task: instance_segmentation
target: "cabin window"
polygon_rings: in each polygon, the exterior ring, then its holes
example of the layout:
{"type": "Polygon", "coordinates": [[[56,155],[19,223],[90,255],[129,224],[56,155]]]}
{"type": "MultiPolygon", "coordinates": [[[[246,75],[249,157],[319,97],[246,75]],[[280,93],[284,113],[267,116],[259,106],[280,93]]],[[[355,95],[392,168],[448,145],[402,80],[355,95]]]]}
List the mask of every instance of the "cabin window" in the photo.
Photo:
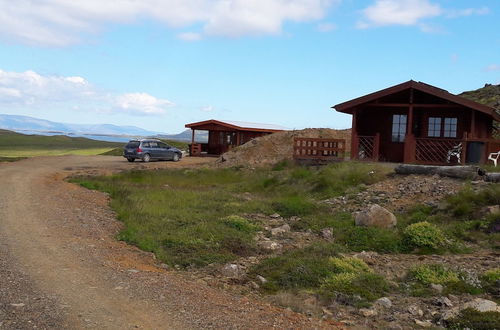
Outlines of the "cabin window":
{"type": "Polygon", "coordinates": [[[404,115],[395,114],[394,116],[393,114],[392,129],[392,142],[404,142],[404,140],[406,133],[407,117],[408,116],[404,115]]]}
{"type": "Polygon", "coordinates": [[[457,136],[457,118],[444,118],[444,132],[443,136],[446,137],[456,138],[457,136]]]}
{"type": "Polygon", "coordinates": [[[441,118],[437,117],[429,117],[428,134],[429,137],[440,137],[441,135],[441,118]]]}
{"type": "Polygon", "coordinates": [[[441,136],[449,138],[457,138],[457,127],[458,119],[456,118],[429,117],[428,122],[428,137],[441,137],[441,136]]]}

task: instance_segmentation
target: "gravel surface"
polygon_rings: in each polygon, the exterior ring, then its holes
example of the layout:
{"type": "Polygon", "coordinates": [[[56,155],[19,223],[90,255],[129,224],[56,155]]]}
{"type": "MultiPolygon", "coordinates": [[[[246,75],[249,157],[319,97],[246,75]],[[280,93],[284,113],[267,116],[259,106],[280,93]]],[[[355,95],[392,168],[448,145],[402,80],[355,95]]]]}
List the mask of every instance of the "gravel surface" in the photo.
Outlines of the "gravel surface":
{"type": "Polygon", "coordinates": [[[186,275],[159,268],[152,255],[116,240],[115,236],[121,226],[108,206],[108,199],[105,194],[84,189],[64,181],[68,175],[89,173],[99,174],[131,169],[146,169],[199,166],[214,160],[199,158],[186,158],[179,162],[129,163],[121,157],[91,156],[36,157],[9,164],[0,164],[0,329],[57,328],[86,329],[128,329],[133,328],[156,329],[267,329],[271,328],[290,329],[335,328],[338,324],[314,319],[258,301],[220,291],[199,282],[190,280],[186,275]]]}

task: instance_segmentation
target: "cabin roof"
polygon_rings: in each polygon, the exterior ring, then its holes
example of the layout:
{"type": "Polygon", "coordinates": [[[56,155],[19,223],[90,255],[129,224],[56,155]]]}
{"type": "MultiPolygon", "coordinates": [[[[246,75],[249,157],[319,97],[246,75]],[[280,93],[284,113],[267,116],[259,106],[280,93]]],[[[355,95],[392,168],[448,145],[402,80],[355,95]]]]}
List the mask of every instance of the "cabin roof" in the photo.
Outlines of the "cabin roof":
{"type": "Polygon", "coordinates": [[[185,127],[194,129],[207,125],[213,124],[223,126],[234,130],[247,131],[270,132],[276,132],[280,131],[287,130],[287,128],[282,126],[270,124],[256,123],[239,121],[219,120],[211,119],[209,120],[187,124],[186,123],[185,127]]]}
{"type": "Polygon", "coordinates": [[[371,93],[336,105],[332,107],[337,111],[345,113],[352,114],[355,107],[401,91],[409,89],[414,89],[449,101],[456,104],[481,112],[485,113],[493,117],[495,120],[500,121],[500,115],[496,112],[495,108],[482,104],[451,93],[443,89],[421,82],[411,80],[373,93],[371,93]]]}

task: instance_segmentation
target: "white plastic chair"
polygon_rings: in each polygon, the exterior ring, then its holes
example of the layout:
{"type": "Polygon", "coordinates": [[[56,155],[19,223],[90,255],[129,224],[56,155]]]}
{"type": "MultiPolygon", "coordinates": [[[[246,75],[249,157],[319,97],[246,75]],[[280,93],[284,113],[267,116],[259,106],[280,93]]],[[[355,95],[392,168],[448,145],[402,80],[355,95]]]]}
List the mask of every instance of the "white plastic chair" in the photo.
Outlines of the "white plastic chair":
{"type": "Polygon", "coordinates": [[[495,167],[497,167],[497,163],[498,159],[500,156],[500,151],[495,153],[490,153],[488,157],[488,161],[489,160],[493,161],[495,167]]]}
{"type": "Polygon", "coordinates": [[[463,143],[459,143],[459,144],[452,147],[447,153],[447,163],[450,163],[451,159],[453,156],[457,158],[457,163],[460,163],[461,161],[462,144],[463,143]]]}

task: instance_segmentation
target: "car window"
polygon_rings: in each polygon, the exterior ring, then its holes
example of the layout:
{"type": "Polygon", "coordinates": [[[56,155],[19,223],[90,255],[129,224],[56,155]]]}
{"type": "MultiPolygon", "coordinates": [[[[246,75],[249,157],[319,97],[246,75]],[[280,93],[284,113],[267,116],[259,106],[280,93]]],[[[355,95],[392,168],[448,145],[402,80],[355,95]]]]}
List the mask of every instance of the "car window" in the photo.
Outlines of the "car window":
{"type": "Polygon", "coordinates": [[[158,146],[157,142],[152,141],[152,142],[149,143],[151,148],[157,148],[158,146]]]}
{"type": "Polygon", "coordinates": [[[158,142],[159,147],[162,148],[170,148],[170,146],[165,143],[161,142],[158,142]]]}
{"type": "Polygon", "coordinates": [[[139,141],[129,141],[131,142],[127,143],[126,148],[135,148],[139,147],[140,143],[139,141]]]}
{"type": "Polygon", "coordinates": [[[148,142],[143,142],[142,145],[143,148],[150,148],[150,143],[148,142]]]}

